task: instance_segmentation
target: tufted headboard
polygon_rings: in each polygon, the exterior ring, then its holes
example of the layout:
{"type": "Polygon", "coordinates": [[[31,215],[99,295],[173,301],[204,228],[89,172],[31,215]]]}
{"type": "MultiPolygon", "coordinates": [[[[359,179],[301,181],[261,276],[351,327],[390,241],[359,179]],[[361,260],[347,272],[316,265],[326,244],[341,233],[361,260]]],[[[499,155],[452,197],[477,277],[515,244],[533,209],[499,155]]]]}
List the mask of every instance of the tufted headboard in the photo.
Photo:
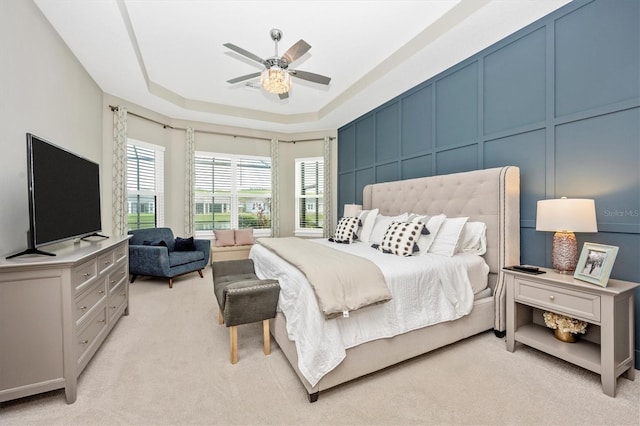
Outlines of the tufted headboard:
{"type": "Polygon", "coordinates": [[[380,214],[389,216],[407,212],[433,215],[444,213],[449,217],[468,216],[470,221],[481,221],[487,224],[487,252],[484,256],[490,268],[490,282],[497,304],[495,329],[502,332],[505,328],[505,299],[504,278],[500,268],[520,263],[520,177],[519,168],[514,166],[503,167],[466,172],[367,185],[363,191],[363,209],[378,208],[380,214]]]}

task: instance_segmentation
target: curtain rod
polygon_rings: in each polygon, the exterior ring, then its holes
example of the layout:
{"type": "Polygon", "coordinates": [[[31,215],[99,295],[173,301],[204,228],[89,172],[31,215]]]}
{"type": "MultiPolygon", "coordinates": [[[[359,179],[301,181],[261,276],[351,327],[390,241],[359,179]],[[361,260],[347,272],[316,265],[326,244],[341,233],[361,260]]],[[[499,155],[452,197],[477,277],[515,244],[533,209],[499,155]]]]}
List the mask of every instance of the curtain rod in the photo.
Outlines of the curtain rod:
{"type": "MultiPolygon", "coordinates": [[[[270,141],[271,138],[251,136],[239,135],[227,133],[203,130],[198,130],[194,129],[194,132],[226,136],[230,136],[235,138],[240,137],[252,139],[270,141]]],[[[186,131],[186,128],[176,127],[158,121],[135,113],[131,112],[127,110],[127,114],[149,121],[162,126],[166,129],[167,128],[174,130],[186,131]]],[[[312,139],[290,140],[284,140],[278,139],[279,142],[294,143],[299,142],[303,142],[323,140],[325,138],[310,138],[312,139]]],[[[117,110],[120,108],[118,106],[108,105],[112,112],[117,110]]],[[[336,138],[334,137],[329,137],[330,141],[336,138]]]]}

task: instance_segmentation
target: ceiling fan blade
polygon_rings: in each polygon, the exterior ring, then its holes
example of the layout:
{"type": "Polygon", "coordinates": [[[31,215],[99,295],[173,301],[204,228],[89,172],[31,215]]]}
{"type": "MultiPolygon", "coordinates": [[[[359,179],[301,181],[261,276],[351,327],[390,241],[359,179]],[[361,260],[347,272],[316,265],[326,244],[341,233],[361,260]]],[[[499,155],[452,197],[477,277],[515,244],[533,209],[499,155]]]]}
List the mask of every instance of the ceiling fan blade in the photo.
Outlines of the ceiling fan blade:
{"type": "Polygon", "coordinates": [[[287,50],[283,55],[282,58],[286,60],[289,64],[293,62],[305,54],[311,47],[311,46],[301,39],[287,50]]]}
{"type": "Polygon", "coordinates": [[[246,57],[262,64],[266,66],[268,65],[267,62],[263,59],[254,54],[243,49],[233,44],[230,43],[226,43],[222,45],[246,57]]]}
{"type": "Polygon", "coordinates": [[[246,80],[260,76],[261,73],[259,72],[255,72],[257,73],[253,73],[238,77],[231,79],[227,81],[228,83],[232,84],[246,80]]]}
{"type": "Polygon", "coordinates": [[[278,95],[281,101],[282,100],[287,99],[289,96],[288,92],[284,93],[278,95]]]}
{"type": "Polygon", "coordinates": [[[328,85],[331,79],[331,78],[321,75],[309,72],[297,70],[289,70],[290,74],[298,78],[321,84],[328,85]]]}

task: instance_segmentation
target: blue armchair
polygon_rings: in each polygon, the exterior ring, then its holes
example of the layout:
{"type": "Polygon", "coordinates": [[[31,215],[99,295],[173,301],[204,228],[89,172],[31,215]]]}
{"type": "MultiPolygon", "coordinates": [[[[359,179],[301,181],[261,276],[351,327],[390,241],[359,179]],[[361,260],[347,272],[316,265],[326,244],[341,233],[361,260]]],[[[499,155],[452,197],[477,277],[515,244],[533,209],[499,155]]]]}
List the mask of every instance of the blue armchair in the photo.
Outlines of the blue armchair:
{"type": "Polygon", "coordinates": [[[138,275],[164,277],[169,279],[169,288],[173,288],[173,277],[196,271],[203,277],[202,269],[207,266],[210,256],[210,240],[193,239],[193,247],[189,247],[191,241],[179,239],[177,245],[171,228],[151,228],[128,231],[132,236],[129,241],[129,271],[131,275],[130,283],[133,283],[138,275]]]}

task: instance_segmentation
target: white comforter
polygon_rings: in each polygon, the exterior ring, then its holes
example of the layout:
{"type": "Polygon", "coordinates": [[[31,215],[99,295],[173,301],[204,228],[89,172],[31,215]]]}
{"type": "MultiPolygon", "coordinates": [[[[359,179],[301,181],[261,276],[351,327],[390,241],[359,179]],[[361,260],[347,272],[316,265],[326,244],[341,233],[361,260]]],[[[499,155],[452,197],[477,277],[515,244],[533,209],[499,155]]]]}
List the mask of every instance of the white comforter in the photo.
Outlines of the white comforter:
{"type": "Polygon", "coordinates": [[[314,242],[370,259],[378,265],[384,276],[393,297],[392,301],[351,312],[348,317],[326,320],[320,311],[314,294],[303,273],[259,244],[255,244],[249,253],[259,278],[278,278],[281,288],[278,308],[286,315],[289,340],[296,341],[299,369],[309,383],[313,386],[345,358],[346,349],[376,339],[390,337],[433,324],[457,319],[471,312],[474,294],[467,272],[467,265],[472,264],[477,267],[480,262],[486,278],[489,268],[480,256],[458,255],[451,258],[432,254],[414,257],[403,257],[385,254],[373,249],[367,243],[337,244],[319,238],[314,242]]]}

